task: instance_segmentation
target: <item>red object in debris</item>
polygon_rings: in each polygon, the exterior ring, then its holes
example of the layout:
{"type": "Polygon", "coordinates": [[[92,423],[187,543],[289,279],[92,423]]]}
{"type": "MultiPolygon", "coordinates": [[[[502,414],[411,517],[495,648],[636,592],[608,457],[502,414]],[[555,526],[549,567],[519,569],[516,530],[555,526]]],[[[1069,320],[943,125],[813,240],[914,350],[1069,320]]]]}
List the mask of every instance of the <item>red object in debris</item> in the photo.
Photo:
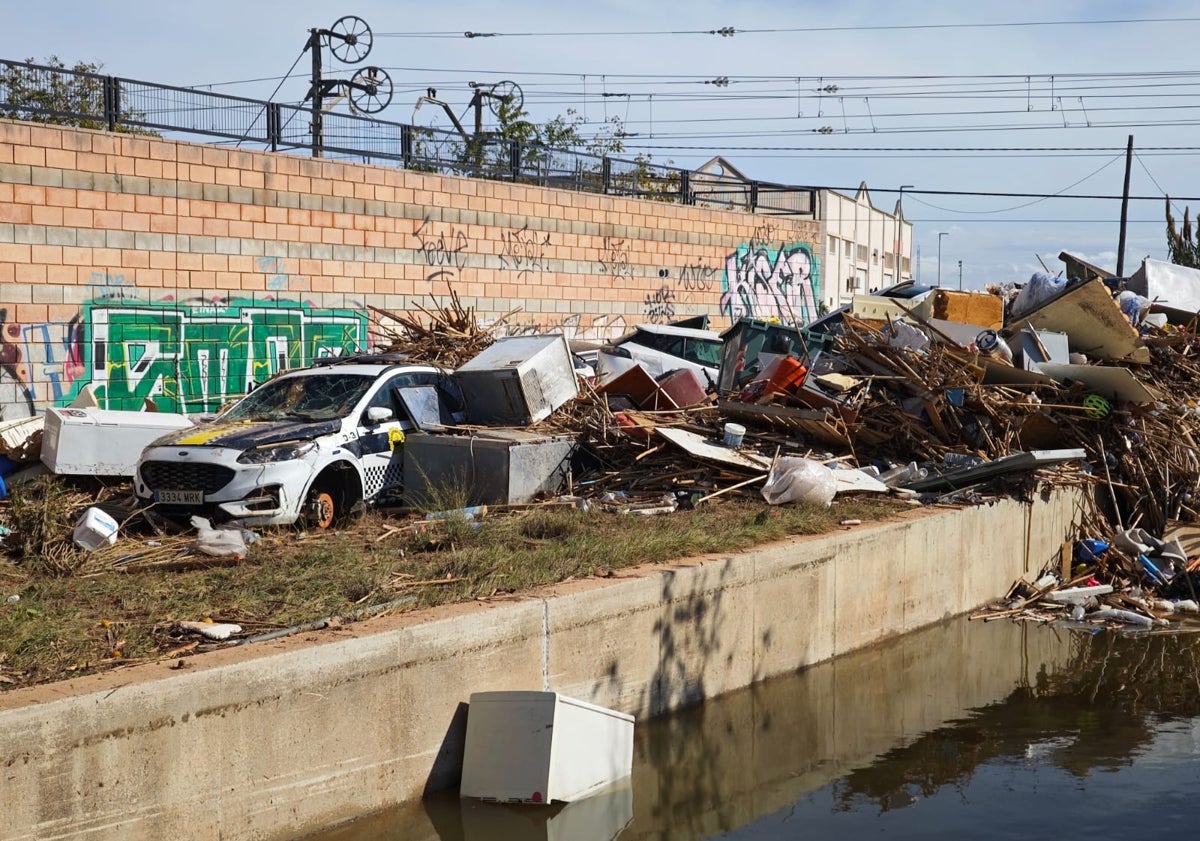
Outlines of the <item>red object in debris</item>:
{"type": "Polygon", "coordinates": [[[662,376],[658,381],[660,389],[668,396],[675,407],[683,408],[701,404],[708,398],[704,385],[696,372],[690,369],[677,369],[662,376]]]}
{"type": "Polygon", "coordinates": [[[795,357],[788,356],[780,359],[768,381],[767,390],[778,393],[787,394],[796,390],[803,382],[807,374],[807,368],[795,357]]]}
{"type": "Polygon", "coordinates": [[[618,412],[614,416],[617,425],[623,429],[625,433],[635,440],[648,441],[650,436],[650,431],[623,412],[618,412]]]}

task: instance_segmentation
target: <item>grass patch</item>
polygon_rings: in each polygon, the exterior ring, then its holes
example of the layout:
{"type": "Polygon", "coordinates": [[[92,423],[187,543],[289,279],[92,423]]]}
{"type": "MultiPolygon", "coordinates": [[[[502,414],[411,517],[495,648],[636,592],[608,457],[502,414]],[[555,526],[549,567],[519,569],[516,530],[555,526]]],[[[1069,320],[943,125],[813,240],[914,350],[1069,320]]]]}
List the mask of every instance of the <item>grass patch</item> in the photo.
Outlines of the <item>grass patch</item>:
{"type": "MultiPolygon", "coordinates": [[[[839,500],[830,508],[799,506],[768,507],[758,499],[738,498],[664,516],[619,515],[562,508],[538,508],[471,521],[456,517],[447,520],[397,519],[370,512],[337,531],[319,532],[282,529],[265,533],[238,565],[168,571],[129,572],[63,563],[59,554],[49,562],[0,561],[0,689],[32,685],[159,658],[195,640],[178,632],[178,621],[207,619],[238,623],[250,634],[290,628],[328,617],[354,618],[379,605],[406,610],[513,593],[574,578],[609,575],[616,570],[646,563],[663,563],[698,554],[734,552],[794,535],[818,534],[833,530],[842,519],[876,520],[905,507],[886,500],[839,500]]],[[[56,546],[55,534],[70,534],[70,524],[51,520],[52,491],[38,498],[42,508],[17,515],[18,501],[13,499],[9,522],[33,523],[19,547],[56,546]]],[[[444,510],[463,506],[459,495],[446,492],[429,507],[444,510]]],[[[122,541],[133,549],[147,540],[128,536],[122,541]]]]}

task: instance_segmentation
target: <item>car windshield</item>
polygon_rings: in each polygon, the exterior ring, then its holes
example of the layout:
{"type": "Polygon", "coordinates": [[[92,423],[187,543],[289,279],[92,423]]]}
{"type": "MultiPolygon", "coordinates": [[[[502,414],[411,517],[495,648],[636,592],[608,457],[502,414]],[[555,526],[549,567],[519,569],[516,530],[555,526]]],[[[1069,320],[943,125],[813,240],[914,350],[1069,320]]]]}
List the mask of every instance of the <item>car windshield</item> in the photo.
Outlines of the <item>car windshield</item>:
{"type": "Polygon", "coordinates": [[[347,417],[376,379],[372,376],[339,374],[330,373],[316,375],[287,377],[269,381],[246,396],[223,415],[220,420],[275,420],[296,419],[316,421],[347,417]]]}

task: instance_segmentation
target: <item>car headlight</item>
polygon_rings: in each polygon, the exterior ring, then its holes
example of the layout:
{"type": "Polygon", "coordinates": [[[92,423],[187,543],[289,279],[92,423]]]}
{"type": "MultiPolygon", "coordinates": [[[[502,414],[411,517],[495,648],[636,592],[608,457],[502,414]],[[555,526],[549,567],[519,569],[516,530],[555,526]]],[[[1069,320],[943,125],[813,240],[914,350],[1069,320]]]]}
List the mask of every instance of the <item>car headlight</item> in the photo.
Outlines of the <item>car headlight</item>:
{"type": "Polygon", "coordinates": [[[317,442],[304,442],[300,443],[288,443],[255,448],[244,451],[237,459],[238,463],[247,464],[258,464],[279,462],[300,459],[317,449],[317,442]]]}

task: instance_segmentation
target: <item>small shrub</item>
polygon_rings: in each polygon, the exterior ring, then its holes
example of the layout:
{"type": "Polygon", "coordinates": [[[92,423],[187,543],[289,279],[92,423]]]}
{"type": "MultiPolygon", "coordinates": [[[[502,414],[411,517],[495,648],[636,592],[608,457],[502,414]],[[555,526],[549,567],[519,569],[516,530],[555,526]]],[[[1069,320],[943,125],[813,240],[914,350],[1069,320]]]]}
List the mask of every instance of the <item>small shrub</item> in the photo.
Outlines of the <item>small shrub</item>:
{"type": "Polygon", "coordinates": [[[73,544],[73,522],[74,494],[54,477],[46,476],[13,487],[10,511],[12,535],[6,542],[14,552],[18,563],[28,566],[33,573],[59,577],[73,575],[84,565],[86,558],[73,544]]]}

